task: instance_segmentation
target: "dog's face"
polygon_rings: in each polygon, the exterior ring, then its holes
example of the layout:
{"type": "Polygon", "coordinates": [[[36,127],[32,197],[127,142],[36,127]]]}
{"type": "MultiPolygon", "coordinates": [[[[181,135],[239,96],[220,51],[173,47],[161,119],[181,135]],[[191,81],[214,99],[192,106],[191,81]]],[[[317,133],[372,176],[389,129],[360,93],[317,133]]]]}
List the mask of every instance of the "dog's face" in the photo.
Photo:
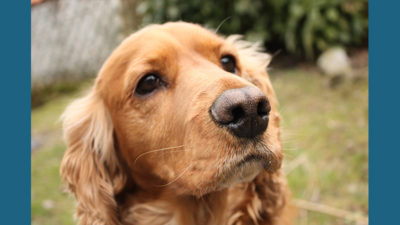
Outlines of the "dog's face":
{"type": "Polygon", "coordinates": [[[135,182],[145,188],[165,187],[172,188],[181,194],[191,194],[200,195],[226,187],[240,181],[250,181],[263,169],[273,171],[280,167],[282,157],[279,136],[279,116],[276,111],[276,100],[264,67],[259,65],[259,56],[250,54],[246,43],[238,43],[231,39],[227,40],[197,25],[179,22],[147,27],[127,38],[112,54],[103,67],[97,80],[95,88],[99,93],[111,117],[114,129],[114,138],[119,150],[120,158],[125,161],[135,182]]]}

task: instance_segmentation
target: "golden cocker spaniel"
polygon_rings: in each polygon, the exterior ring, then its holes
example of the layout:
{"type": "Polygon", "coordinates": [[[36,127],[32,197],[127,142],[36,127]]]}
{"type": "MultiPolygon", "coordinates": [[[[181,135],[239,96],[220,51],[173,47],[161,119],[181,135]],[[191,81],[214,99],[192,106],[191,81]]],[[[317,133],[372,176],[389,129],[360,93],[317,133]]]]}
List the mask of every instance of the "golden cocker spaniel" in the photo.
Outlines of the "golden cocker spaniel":
{"type": "Polygon", "coordinates": [[[81,225],[114,225],[121,224],[144,225],[175,225],[288,224],[292,213],[287,203],[288,189],[281,169],[282,153],[279,126],[280,118],[277,108],[277,100],[266,71],[270,56],[258,51],[258,45],[241,40],[239,36],[231,36],[225,39],[198,25],[182,22],[173,22],[160,25],[151,25],[135,33],[122,42],[109,57],[101,69],[93,87],[87,96],[77,100],[68,107],[62,117],[67,149],[62,161],[61,176],[78,202],[76,215],[81,225]]]}

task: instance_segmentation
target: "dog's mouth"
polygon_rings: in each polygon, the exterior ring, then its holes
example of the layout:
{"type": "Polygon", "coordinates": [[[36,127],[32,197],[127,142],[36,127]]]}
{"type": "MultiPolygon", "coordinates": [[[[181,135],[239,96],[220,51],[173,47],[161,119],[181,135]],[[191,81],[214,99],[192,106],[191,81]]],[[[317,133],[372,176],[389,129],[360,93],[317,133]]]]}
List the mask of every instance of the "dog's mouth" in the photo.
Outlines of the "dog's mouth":
{"type": "Polygon", "coordinates": [[[272,163],[270,157],[265,156],[258,154],[251,154],[247,156],[242,160],[240,161],[233,167],[239,168],[238,169],[246,166],[246,164],[253,163],[260,163],[263,167],[265,170],[269,170],[272,163]]]}
{"type": "Polygon", "coordinates": [[[236,177],[237,181],[242,182],[248,182],[252,180],[260,173],[263,168],[268,168],[268,161],[264,159],[261,155],[256,155],[253,154],[246,156],[243,160],[239,161],[234,167],[234,171],[236,172],[230,176],[236,177]]]}
{"type": "Polygon", "coordinates": [[[276,170],[280,167],[280,161],[273,151],[269,149],[266,145],[261,142],[256,142],[253,146],[253,151],[252,151],[247,154],[245,154],[241,157],[236,160],[232,160],[231,164],[233,168],[237,168],[239,169],[243,167],[247,166],[247,164],[257,163],[261,164],[263,169],[269,172],[273,172],[276,170]]]}
{"type": "Polygon", "coordinates": [[[222,178],[220,187],[225,188],[239,182],[249,182],[253,180],[262,170],[269,172],[273,172],[277,170],[280,166],[279,160],[272,151],[267,151],[263,153],[251,153],[240,158],[235,160],[231,160],[223,169],[220,174],[222,178]]]}

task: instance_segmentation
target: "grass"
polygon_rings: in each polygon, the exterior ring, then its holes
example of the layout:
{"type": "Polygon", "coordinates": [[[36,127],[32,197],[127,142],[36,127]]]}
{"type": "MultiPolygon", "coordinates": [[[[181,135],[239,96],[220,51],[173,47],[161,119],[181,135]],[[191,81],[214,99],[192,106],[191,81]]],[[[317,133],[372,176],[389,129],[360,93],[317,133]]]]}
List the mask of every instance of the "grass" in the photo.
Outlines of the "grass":
{"type": "Polygon", "coordinates": [[[75,224],[72,217],[75,205],[72,197],[65,193],[61,184],[59,173],[59,167],[65,148],[61,135],[61,124],[58,120],[62,112],[70,101],[80,95],[82,91],[88,87],[88,82],[83,82],[76,87],[76,91],[68,93],[67,95],[59,96],[51,101],[31,110],[32,139],[39,143],[39,147],[33,150],[31,160],[32,164],[31,171],[31,198],[32,202],[31,207],[31,221],[32,225],[51,225],[58,224],[60,225],[75,224]]]}
{"type": "MultiPolygon", "coordinates": [[[[294,199],[298,199],[324,206],[332,207],[364,218],[368,213],[368,81],[362,80],[353,84],[346,84],[340,85],[333,89],[325,87],[325,78],[313,70],[300,68],[295,70],[274,70],[270,72],[272,81],[280,101],[280,110],[283,118],[282,129],[285,159],[284,171],[287,173],[289,184],[292,190],[294,199]]],[[[32,110],[32,137],[42,143],[32,154],[32,224],[57,224],[61,225],[74,224],[72,217],[74,210],[74,203],[73,198],[63,192],[59,175],[59,164],[65,148],[61,139],[60,124],[55,122],[69,101],[77,96],[81,91],[59,96],[48,102],[32,110]]],[[[330,215],[322,210],[308,209],[304,206],[300,206],[296,225],[317,225],[362,224],[352,220],[330,215]]],[[[80,90],[88,86],[86,82],[80,90]]]]}
{"type": "MultiPolygon", "coordinates": [[[[367,80],[361,80],[354,84],[343,84],[335,89],[327,88],[325,79],[313,70],[286,70],[284,71],[271,71],[273,83],[280,101],[280,110],[283,118],[282,127],[286,168],[289,182],[294,198],[301,199],[326,205],[358,214],[368,215],[368,85],[367,80]]],[[[315,212],[299,212],[298,224],[354,224],[356,223],[315,212]]]]}

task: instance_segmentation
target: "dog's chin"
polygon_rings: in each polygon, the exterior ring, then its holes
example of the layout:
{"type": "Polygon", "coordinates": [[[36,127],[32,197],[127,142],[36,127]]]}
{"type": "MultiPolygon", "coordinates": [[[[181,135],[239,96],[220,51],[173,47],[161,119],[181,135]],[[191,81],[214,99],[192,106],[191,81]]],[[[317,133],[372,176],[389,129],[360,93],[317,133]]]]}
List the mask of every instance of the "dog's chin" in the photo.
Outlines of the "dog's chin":
{"type": "Polygon", "coordinates": [[[218,189],[221,189],[228,188],[238,183],[244,183],[251,182],[265,167],[266,162],[265,162],[261,159],[246,159],[244,160],[233,167],[228,171],[226,173],[223,178],[221,183],[220,184],[218,189]]]}
{"type": "Polygon", "coordinates": [[[186,186],[185,190],[196,196],[200,196],[225,189],[229,188],[239,183],[247,183],[251,182],[263,171],[270,173],[274,173],[280,166],[280,160],[276,155],[263,144],[258,142],[259,143],[252,143],[252,146],[247,145],[240,149],[234,149],[238,153],[223,161],[217,170],[210,173],[203,173],[200,179],[193,179],[193,175],[189,180],[195,181],[191,184],[193,185],[186,186]]]}
{"type": "Polygon", "coordinates": [[[248,163],[243,165],[237,172],[238,173],[234,175],[236,176],[233,176],[232,183],[239,182],[249,182],[253,180],[263,169],[263,163],[259,162],[250,162],[248,163]]]}
{"type": "Polygon", "coordinates": [[[228,188],[238,183],[245,183],[250,182],[255,179],[260,172],[264,170],[270,173],[272,173],[277,170],[280,166],[279,161],[273,152],[263,153],[258,153],[250,154],[241,158],[240,160],[236,160],[230,163],[224,168],[222,173],[220,174],[222,179],[220,181],[219,189],[228,188]]]}

